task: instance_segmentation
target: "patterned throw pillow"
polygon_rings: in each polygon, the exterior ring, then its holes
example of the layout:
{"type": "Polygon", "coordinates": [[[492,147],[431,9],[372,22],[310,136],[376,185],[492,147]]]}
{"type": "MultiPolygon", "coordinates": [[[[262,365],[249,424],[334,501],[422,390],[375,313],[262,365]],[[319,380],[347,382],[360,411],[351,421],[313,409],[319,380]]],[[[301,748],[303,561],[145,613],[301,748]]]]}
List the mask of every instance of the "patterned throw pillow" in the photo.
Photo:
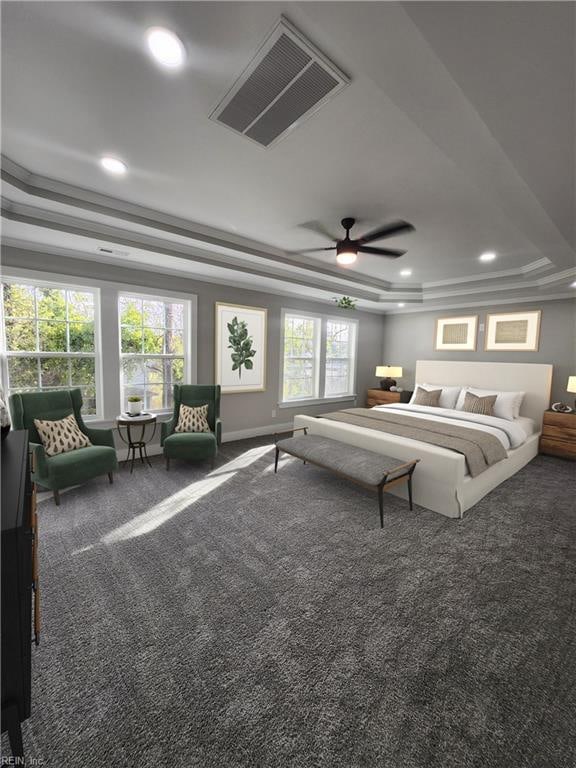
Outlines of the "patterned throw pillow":
{"type": "Polygon", "coordinates": [[[47,455],[52,456],[93,445],[87,437],[81,430],[73,413],[68,416],[59,420],[44,420],[34,419],[34,424],[38,432],[47,455]]]}
{"type": "Polygon", "coordinates": [[[411,404],[424,406],[439,407],[439,400],[442,393],[442,389],[434,390],[426,390],[421,387],[417,387],[416,394],[411,404]]]}
{"type": "Polygon", "coordinates": [[[175,432],[211,432],[207,419],[208,411],[208,404],[203,405],[196,407],[192,407],[182,404],[180,406],[178,423],[175,428],[175,432]]]}
{"type": "Polygon", "coordinates": [[[480,397],[470,392],[466,392],[462,410],[466,412],[475,413],[489,416],[493,416],[493,409],[498,395],[480,397]]]}

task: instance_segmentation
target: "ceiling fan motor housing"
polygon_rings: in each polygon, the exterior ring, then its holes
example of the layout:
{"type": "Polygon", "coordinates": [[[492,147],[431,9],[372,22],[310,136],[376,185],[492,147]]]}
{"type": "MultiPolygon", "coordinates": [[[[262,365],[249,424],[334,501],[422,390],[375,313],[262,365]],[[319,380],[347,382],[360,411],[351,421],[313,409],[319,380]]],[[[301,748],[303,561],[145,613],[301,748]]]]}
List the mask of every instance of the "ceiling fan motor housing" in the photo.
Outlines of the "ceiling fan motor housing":
{"type": "Polygon", "coordinates": [[[351,240],[347,236],[347,238],[337,242],[336,247],[337,254],[346,253],[352,253],[357,254],[358,250],[357,244],[351,240]]]}

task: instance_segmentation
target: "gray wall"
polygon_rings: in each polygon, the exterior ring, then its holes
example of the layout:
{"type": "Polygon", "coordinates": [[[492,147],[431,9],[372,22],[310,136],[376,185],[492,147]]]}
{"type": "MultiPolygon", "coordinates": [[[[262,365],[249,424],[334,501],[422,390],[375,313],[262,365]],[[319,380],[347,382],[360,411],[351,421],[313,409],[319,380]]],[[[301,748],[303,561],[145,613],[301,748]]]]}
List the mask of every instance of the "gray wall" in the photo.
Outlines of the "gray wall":
{"type": "Polygon", "coordinates": [[[565,389],[569,375],[576,375],[576,298],[544,302],[540,305],[528,304],[499,305],[488,307],[391,315],[385,316],[382,358],[387,364],[402,365],[404,376],[399,383],[405,388],[413,389],[416,360],[420,359],[550,363],[554,365],[552,389],[552,402],[562,400],[571,402],[575,396],[567,393],[565,389]],[[485,325],[486,313],[518,311],[524,309],[542,309],[542,316],[539,351],[533,353],[523,352],[494,353],[484,351],[484,330],[479,330],[476,352],[434,352],[434,335],[436,318],[478,314],[480,325],[485,325]]]}
{"type": "MultiPolygon", "coordinates": [[[[357,367],[357,381],[358,405],[364,405],[366,388],[377,385],[374,368],[380,361],[383,320],[381,315],[357,311],[340,310],[333,305],[220,285],[135,269],[116,267],[92,261],[68,258],[9,248],[3,250],[3,265],[50,273],[138,286],[160,292],[164,290],[195,294],[198,298],[198,353],[197,358],[198,384],[214,383],[214,363],[215,302],[220,301],[268,308],[267,388],[265,392],[223,395],[222,400],[222,417],[225,431],[230,432],[291,422],[296,413],[318,414],[333,409],[335,405],[299,406],[278,409],[281,330],[281,311],[283,307],[353,318],[359,320],[359,337],[357,367]],[[276,417],[272,416],[272,410],[276,410],[276,417]]],[[[103,306],[103,324],[106,310],[103,306]]]]}

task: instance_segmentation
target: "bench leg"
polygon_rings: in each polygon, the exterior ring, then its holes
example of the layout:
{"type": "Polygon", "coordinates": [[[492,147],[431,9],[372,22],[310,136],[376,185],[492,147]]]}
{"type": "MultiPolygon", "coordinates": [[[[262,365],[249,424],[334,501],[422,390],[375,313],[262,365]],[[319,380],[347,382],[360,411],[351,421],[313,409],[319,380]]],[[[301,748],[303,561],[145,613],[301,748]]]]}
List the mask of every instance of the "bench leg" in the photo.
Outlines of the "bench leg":
{"type": "Polygon", "coordinates": [[[412,486],[412,473],[410,473],[408,477],[408,489],[409,503],[409,507],[410,511],[413,511],[413,507],[412,486]]]}
{"type": "Polygon", "coordinates": [[[279,449],[280,448],[276,447],[275,454],[275,460],[274,469],[274,473],[277,473],[278,464],[279,456],[279,449]]]}
{"type": "Polygon", "coordinates": [[[382,528],[384,527],[383,522],[384,522],[383,517],[384,510],[383,505],[383,486],[378,486],[378,501],[379,505],[380,523],[380,527],[382,528]]]}

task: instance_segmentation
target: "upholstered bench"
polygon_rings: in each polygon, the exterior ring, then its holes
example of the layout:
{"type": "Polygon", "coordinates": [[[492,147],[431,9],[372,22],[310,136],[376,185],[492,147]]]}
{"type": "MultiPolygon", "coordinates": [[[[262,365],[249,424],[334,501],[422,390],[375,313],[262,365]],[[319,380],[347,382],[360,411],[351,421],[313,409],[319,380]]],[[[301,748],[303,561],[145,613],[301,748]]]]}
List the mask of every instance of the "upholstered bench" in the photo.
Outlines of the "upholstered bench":
{"type": "Polygon", "coordinates": [[[412,475],[419,459],[399,464],[397,459],[326,437],[308,434],[307,428],[303,428],[303,435],[278,440],[275,434],[275,473],[277,472],[279,455],[281,451],[307,462],[331,471],[349,480],[378,493],[378,497],[381,527],[383,527],[383,491],[398,483],[408,482],[409,510],[413,510],[412,497],[412,475]]]}

